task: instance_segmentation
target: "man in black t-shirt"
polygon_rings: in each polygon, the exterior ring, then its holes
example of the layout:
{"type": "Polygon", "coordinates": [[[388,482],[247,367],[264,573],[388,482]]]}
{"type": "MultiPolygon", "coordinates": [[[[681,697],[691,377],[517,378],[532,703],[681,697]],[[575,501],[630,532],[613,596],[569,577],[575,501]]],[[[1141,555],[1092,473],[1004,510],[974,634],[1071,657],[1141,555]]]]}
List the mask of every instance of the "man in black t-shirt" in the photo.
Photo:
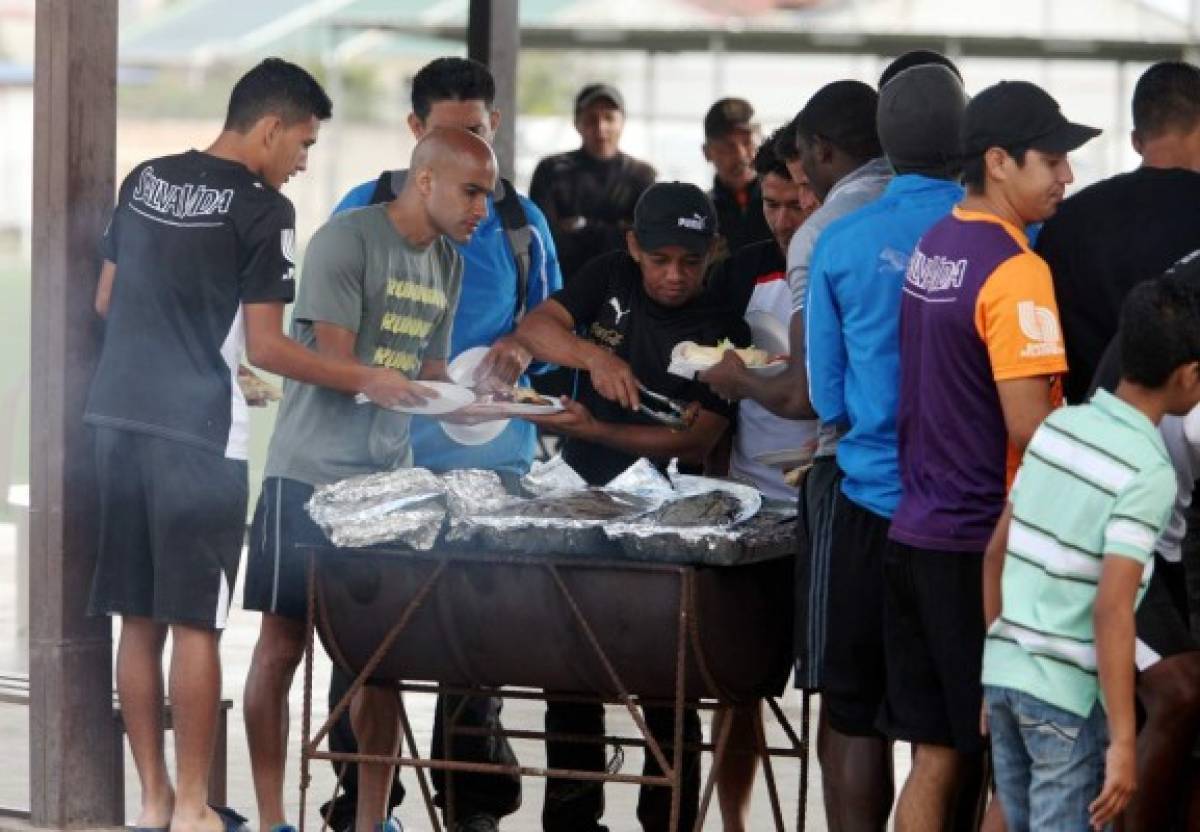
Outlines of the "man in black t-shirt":
{"type": "MultiPolygon", "coordinates": [[[[711,346],[726,338],[742,346],[750,336],[744,321],[700,300],[706,267],[713,249],[717,221],[712,203],[696,186],[681,183],[663,183],[648,188],[635,209],[633,227],[626,240],[628,250],[601,256],[587,265],[579,279],[528,314],[516,335],[536,358],[580,370],[578,401],[566,401],[567,412],[535,419],[543,428],[566,435],[563,456],[591,485],[603,485],[643,455],[660,465],[675,457],[699,466],[729,425],[734,409],[699,382],[667,373],[673,347],[683,340],[711,346]],[[641,388],[700,406],[694,420],[683,429],[668,428],[638,411],[639,404],[653,405],[641,388]]],[[[542,823],[545,832],[598,832],[604,804],[600,784],[581,785],[551,779],[548,783],[542,823]]],[[[545,722],[548,733],[603,735],[603,706],[549,703],[545,722]]],[[[547,742],[547,760],[550,767],[583,770],[604,770],[605,756],[602,744],[547,742]]],[[[637,814],[646,832],[668,829],[670,811],[670,789],[643,786],[637,814]]],[[[685,751],[680,829],[693,828],[699,795],[699,755],[685,751]]],[[[671,709],[646,708],[647,725],[660,743],[672,744],[673,719],[671,709]]],[[[700,721],[693,710],[685,718],[685,742],[700,740],[700,721]]],[[[661,773],[649,755],[643,772],[650,776],[661,773]]]]}
{"type": "Polygon", "coordinates": [[[296,248],[293,207],[278,189],[304,166],[321,121],[331,116],[331,101],[303,68],[270,58],[247,73],[233,88],[224,130],[209,148],[143,162],[126,178],[102,244],[104,260],[94,303],[107,322],[102,350],[85,409],[85,421],[95,428],[100,535],[89,613],[122,616],[116,675],[123,718],[143,788],[137,827],[203,832],[240,828],[244,817],[206,804],[220,685],[218,641],[225,623],[244,536],[247,496],[247,404],[236,382],[244,346],[252,362],[268,371],[391,404],[414,399],[410,382],[393,370],[348,365],[317,355],[287,338],[282,331],[283,307],[294,297],[296,248]],[[177,769],[174,790],[163,757],[162,651],[169,630],[173,641],[170,683],[177,769]]]}
{"type": "Polygon", "coordinates": [[[588,84],[576,96],[574,112],[575,126],[583,141],[579,149],[545,158],[537,165],[531,181],[529,195],[545,214],[550,225],[565,283],[569,285],[582,266],[597,255],[624,248],[624,235],[632,223],[634,207],[641,195],[656,179],[654,167],[620,151],[619,144],[625,121],[624,99],[615,87],[607,84],[588,84]]]}
{"type": "Polygon", "coordinates": [[[732,254],[749,244],[772,239],[772,233],[765,219],[763,210],[760,179],[753,165],[759,138],[759,127],[754,121],[754,109],[747,100],[739,98],[722,98],[711,106],[704,119],[705,142],[702,147],[705,158],[713,165],[715,172],[712,188],[709,193],[717,212],[720,241],[717,257],[732,254]]]}
{"type": "MultiPolygon", "coordinates": [[[[1101,368],[1105,349],[1116,336],[1119,310],[1130,290],[1138,283],[1158,276],[1183,257],[1200,248],[1200,68],[1184,62],[1161,62],[1150,67],[1140,78],[1133,93],[1133,145],[1143,159],[1141,167],[1095,184],[1064,201],[1038,237],[1037,249],[1050,266],[1055,286],[1069,369],[1063,392],[1070,404],[1084,403],[1101,368]]],[[[1177,799],[1180,776],[1193,739],[1185,726],[1195,726],[1198,712],[1194,691],[1200,675],[1200,655],[1192,649],[1159,652],[1165,657],[1138,676],[1138,695],[1146,710],[1146,722],[1138,736],[1139,789],[1125,812],[1127,830],[1167,828],[1177,799]]],[[[1164,611],[1154,595],[1148,595],[1138,612],[1139,638],[1146,638],[1147,622],[1164,611]]],[[[1170,627],[1149,624],[1151,642],[1170,627]]],[[[1181,567],[1194,568],[1185,554],[1181,567]]],[[[1156,583],[1164,577],[1155,569],[1156,583]]]]}
{"type": "Polygon", "coordinates": [[[1098,182],[1065,200],[1038,236],[1037,251],[1048,263],[1053,275],[1069,370],[1063,386],[1068,403],[1084,402],[1102,352],[1116,334],[1119,308],[1131,287],[1159,274],[1180,258],[1200,246],[1200,68],[1183,62],[1161,62],[1149,68],[1140,78],[1133,93],[1133,145],[1144,161],[1138,169],[1098,182]]]}

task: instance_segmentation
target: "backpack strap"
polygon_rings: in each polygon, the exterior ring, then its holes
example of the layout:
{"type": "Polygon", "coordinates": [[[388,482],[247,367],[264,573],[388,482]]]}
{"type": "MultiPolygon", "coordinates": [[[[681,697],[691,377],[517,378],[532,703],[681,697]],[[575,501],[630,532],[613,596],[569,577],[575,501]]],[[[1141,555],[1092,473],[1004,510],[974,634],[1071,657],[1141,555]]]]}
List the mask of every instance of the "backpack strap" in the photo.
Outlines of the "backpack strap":
{"type": "Polygon", "coordinates": [[[405,170],[388,171],[384,170],[378,178],[370,198],[369,204],[375,204],[389,202],[395,198],[402,188],[406,174],[405,170]]]}
{"type": "Polygon", "coordinates": [[[500,192],[494,200],[494,204],[512,251],[517,273],[517,299],[514,317],[514,322],[520,322],[526,312],[528,299],[528,279],[532,269],[532,257],[531,253],[533,233],[526,213],[519,199],[516,189],[508,180],[501,178],[499,182],[500,192]]]}

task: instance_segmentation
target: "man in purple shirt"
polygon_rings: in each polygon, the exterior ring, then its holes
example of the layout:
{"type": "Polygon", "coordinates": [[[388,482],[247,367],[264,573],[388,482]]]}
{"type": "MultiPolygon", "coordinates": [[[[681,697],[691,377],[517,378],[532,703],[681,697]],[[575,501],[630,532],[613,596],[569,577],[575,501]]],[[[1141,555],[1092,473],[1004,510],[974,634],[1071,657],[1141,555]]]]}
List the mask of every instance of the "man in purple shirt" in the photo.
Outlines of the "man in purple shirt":
{"type": "Polygon", "coordinates": [[[915,744],[914,765],[896,806],[897,832],[943,828],[956,801],[977,798],[966,772],[983,748],[979,727],[983,636],[981,556],[1001,511],[1015,464],[1037,425],[1061,399],[1059,381],[1066,364],[1049,268],[1030,248],[1022,228],[1051,217],[1073,177],[1066,155],[1100,132],[1066,120],[1053,98],[1031,83],[1003,82],[980,92],[967,106],[964,131],[964,177],[968,196],[920,239],[906,271],[900,326],[901,384],[898,414],[899,459],[902,493],[889,533],[894,544],[884,558],[886,691],[879,725],[889,737],[915,744]]]}

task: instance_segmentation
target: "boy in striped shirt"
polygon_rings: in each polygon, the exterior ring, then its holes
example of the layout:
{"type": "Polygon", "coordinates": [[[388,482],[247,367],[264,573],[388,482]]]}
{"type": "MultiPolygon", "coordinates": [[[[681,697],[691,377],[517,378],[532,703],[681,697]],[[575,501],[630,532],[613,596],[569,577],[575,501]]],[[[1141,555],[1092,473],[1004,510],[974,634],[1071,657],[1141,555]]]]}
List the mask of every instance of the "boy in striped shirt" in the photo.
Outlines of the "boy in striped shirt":
{"type": "Polygon", "coordinates": [[[984,605],[988,631],[983,658],[984,728],[991,731],[997,788],[1009,830],[1105,828],[1123,809],[1136,785],[1134,693],[1134,611],[1148,583],[1155,544],[1168,519],[1177,489],[1175,472],[1156,426],[1164,414],[1184,414],[1200,400],[1200,297],[1178,276],[1168,276],[1140,285],[1129,296],[1121,315],[1122,379],[1114,394],[1099,390],[1088,404],[1055,411],[1034,434],[984,560],[984,605]]]}

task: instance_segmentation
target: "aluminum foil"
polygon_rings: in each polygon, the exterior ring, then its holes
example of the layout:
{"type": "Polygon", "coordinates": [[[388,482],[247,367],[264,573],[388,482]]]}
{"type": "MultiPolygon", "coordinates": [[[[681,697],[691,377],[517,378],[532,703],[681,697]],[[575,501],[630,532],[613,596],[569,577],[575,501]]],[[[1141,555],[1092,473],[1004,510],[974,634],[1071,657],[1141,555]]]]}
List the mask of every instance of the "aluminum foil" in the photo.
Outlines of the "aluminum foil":
{"type": "Polygon", "coordinates": [[[521,486],[527,494],[535,497],[565,491],[576,491],[588,488],[586,481],[558,454],[546,462],[535,461],[530,470],[521,480],[521,486]]]}
{"type": "MultiPolygon", "coordinates": [[[[662,525],[654,511],[628,521],[605,524],[604,531],[607,538],[618,545],[626,556],[637,559],[684,563],[701,563],[727,565],[751,561],[747,554],[757,547],[745,545],[751,538],[750,532],[778,525],[781,518],[767,519],[751,528],[750,524],[756,519],[762,506],[762,496],[754,487],[726,480],[679,474],[673,461],[669,469],[671,495],[659,508],[679,500],[718,491],[726,493],[734,499],[737,508],[727,522],[701,525],[662,525]]],[[[770,553],[771,558],[785,554],[791,541],[791,523],[785,520],[788,529],[783,536],[784,551],[770,553]]],[[[768,554],[765,550],[759,553],[764,556],[768,554]]]]}
{"type": "Polygon", "coordinates": [[[401,543],[413,549],[423,551],[431,549],[439,537],[446,514],[445,508],[439,503],[430,501],[417,506],[410,505],[406,508],[366,519],[361,518],[334,525],[327,530],[334,545],[341,547],[362,547],[385,543],[401,543]]]}
{"type": "Polygon", "coordinates": [[[670,480],[646,458],[641,458],[605,486],[605,491],[634,494],[648,501],[656,507],[669,500],[674,496],[675,490],[670,480]]]}
{"type": "Polygon", "coordinates": [[[415,549],[430,549],[437,540],[446,512],[444,505],[445,487],[440,479],[425,468],[409,468],[352,477],[317,489],[306,506],[310,516],[326,533],[335,545],[347,547],[365,546],[386,542],[397,542],[415,549]]]}
{"type": "Polygon", "coordinates": [[[463,517],[475,514],[484,514],[492,512],[511,501],[512,497],[507,492],[498,474],[494,471],[477,469],[465,469],[446,472],[441,478],[445,489],[447,506],[452,517],[463,517]]]}
{"type": "Polygon", "coordinates": [[[514,498],[485,512],[463,516],[452,516],[446,540],[453,542],[467,541],[499,551],[538,554],[608,555],[616,551],[604,535],[604,526],[618,519],[636,517],[651,509],[652,505],[636,495],[610,492],[603,489],[586,488],[570,491],[557,491],[545,496],[528,499],[514,498]]]}

